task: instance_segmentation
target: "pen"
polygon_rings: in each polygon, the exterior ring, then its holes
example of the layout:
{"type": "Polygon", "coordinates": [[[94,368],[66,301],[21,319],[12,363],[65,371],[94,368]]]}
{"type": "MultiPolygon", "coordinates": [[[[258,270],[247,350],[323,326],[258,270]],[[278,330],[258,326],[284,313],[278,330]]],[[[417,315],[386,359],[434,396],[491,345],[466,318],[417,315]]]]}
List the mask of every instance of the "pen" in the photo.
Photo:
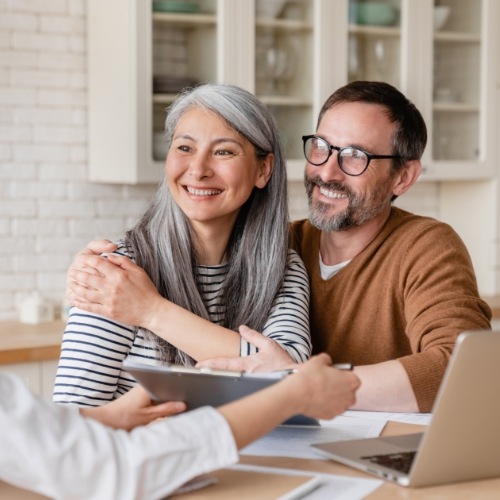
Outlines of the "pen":
{"type": "MultiPolygon", "coordinates": [[[[351,363],[337,363],[332,365],[334,369],[335,368],[339,370],[347,370],[349,371],[353,370],[353,364],[351,363]]],[[[298,369],[292,368],[294,369],[277,370],[277,372],[284,374],[290,374],[297,373],[298,369]]]]}

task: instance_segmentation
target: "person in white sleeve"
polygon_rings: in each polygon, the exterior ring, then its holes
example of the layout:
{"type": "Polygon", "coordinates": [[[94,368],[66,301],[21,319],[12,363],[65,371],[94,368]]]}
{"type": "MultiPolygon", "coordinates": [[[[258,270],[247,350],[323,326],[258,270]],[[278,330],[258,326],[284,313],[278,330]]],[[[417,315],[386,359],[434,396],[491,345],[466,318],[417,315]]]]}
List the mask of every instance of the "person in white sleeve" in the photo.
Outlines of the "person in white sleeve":
{"type": "Polygon", "coordinates": [[[299,366],[297,372],[263,390],[219,408],[205,407],[168,418],[159,418],[172,412],[171,403],[154,405],[140,385],[112,402],[99,407],[81,408],[55,404],[36,398],[16,376],[0,372],[0,480],[57,499],[153,499],[165,497],[193,478],[201,474],[233,464],[239,460],[237,451],[295,414],[303,414],[316,418],[332,418],[353,404],[359,381],[353,372],[339,371],[331,366],[331,358],[324,353],[299,366]],[[138,423],[150,423],[128,431],[138,423]]]}

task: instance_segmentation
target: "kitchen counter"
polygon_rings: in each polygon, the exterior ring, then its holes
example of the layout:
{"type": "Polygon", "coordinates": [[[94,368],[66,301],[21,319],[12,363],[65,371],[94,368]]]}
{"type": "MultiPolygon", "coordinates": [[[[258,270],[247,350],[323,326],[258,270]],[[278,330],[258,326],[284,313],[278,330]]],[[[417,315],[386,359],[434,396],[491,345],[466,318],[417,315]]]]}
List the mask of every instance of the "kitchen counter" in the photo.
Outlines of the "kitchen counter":
{"type": "Polygon", "coordinates": [[[23,363],[37,361],[57,360],[59,357],[62,337],[64,330],[65,322],[61,320],[32,325],[30,324],[24,324],[16,321],[0,323],[0,365],[4,364],[23,363]]]}
{"type": "MultiPolygon", "coordinates": [[[[16,321],[0,323],[0,364],[20,363],[36,361],[58,360],[60,353],[60,349],[63,331],[66,323],[60,319],[55,321],[33,325],[29,324],[24,324],[16,321]]],[[[492,309],[494,319],[500,319],[500,296],[486,297],[483,299],[489,304],[492,309]]]]}

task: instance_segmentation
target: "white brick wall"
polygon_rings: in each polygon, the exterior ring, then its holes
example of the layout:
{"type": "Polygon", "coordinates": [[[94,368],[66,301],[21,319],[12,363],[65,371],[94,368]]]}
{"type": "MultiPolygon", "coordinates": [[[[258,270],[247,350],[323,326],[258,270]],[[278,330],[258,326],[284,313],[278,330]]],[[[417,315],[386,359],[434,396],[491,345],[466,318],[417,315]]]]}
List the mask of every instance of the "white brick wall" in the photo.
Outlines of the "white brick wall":
{"type": "Polygon", "coordinates": [[[0,0],[0,321],[17,317],[16,304],[24,291],[38,289],[59,307],[63,297],[66,270],[74,253],[92,238],[118,238],[143,210],[155,188],[151,186],[129,187],[125,186],[91,184],[87,182],[87,166],[85,26],[85,0],[0,0]]]}
{"type": "MultiPolygon", "coordinates": [[[[87,182],[85,22],[85,0],[0,0],[0,321],[16,318],[16,304],[23,292],[38,289],[59,307],[63,297],[66,270],[75,252],[91,238],[118,238],[136,220],[154,191],[154,186],[132,186],[91,184],[87,182]]],[[[423,207],[426,214],[435,215],[437,208],[437,186],[423,183],[413,194],[406,195],[399,205],[409,204],[415,212],[423,207]]],[[[302,182],[291,185],[291,218],[306,217],[307,211],[302,182]]]]}

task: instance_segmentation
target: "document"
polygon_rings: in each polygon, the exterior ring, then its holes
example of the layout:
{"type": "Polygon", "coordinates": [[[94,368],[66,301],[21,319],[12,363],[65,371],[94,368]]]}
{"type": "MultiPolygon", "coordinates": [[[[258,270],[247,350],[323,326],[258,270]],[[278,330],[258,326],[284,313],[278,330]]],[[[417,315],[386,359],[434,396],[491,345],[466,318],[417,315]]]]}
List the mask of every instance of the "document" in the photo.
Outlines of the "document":
{"type": "Polygon", "coordinates": [[[394,421],[414,424],[423,425],[427,425],[431,422],[432,414],[430,413],[394,413],[386,412],[364,411],[346,411],[341,415],[348,417],[360,418],[365,419],[382,420],[385,422],[390,421],[394,421]]]}
{"type": "Polygon", "coordinates": [[[378,437],[385,425],[385,421],[380,420],[346,417],[341,415],[331,420],[320,421],[321,426],[280,426],[263,437],[241,450],[241,455],[276,456],[325,460],[309,446],[312,444],[322,442],[337,441],[370,437],[378,437]]]}

